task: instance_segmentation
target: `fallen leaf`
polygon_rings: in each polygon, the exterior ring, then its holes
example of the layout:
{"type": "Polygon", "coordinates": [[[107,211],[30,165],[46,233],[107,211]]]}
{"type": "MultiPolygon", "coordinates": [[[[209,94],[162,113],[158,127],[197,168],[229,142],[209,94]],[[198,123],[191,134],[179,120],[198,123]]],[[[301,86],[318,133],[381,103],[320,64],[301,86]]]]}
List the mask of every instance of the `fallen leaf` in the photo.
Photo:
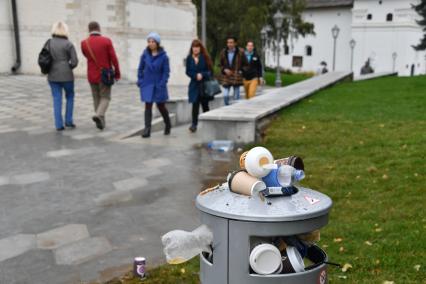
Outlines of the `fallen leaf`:
{"type": "Polygon", "coordinates": [[[414,268],[416,271],[419,271],[421,267],[421,265],[415,265],[414,268]]]}
{"type": "Polygon", "coordinates": [[[387,180],[389,178],[385,173],[382,177],[382,179],[387,180]]]}
{"type": "Polygon", "coordinates": [[[375,231],[377,232],[381,232],[382,230],[382,228],[376,228],[375,231]]]}
{"type": "Polygon", "coordinates": [[[376,222],[375,227],[378,227],[380,225],[377,223],[376,222]]]}
{"type": "Polygon", "coordinates": [[[380,124],[379,126],[380,128],[384,128],[385,126],[385,124],[380,124]]]}
{"type": "Polygon", "coordinates": [[[306,129],[306,126],[304,125],[303,124],[302,129],[306,129]]]}
{"type": "Polygon", "coordinates": [[[183,275],[186,271],[183,267],[180,271],[183,275]]]}
{"type": "Polygon", "coordinates": [[[373,172],[377,172],[377,168],[374,166],[369,166],[371,167],[367,168],[367,171],[371,173],[373,172]]]}
{"type": "Polygon", "coordinates": [[[365,241],[365,244],[369,246],[370,246],[374,245],[369,241],[365,241]]]}
{"type": "Polygon", "coordinates": [[[329,245],[325,244],[321,246],[324,248],[328,248],[328,246],[329,245]]]}
{"type": "Polygon", "coordinates": [[[343,241],[343,239],[341,238],[335,238],[333,241],[337,243],[339,243],[343,241]]]}
{"type": "Polygon", "coordinates": [[[376,266],[377,265],[380,264],[380,260],[378,259],[376,260],[375,261],[376,266]]]}
{"type": "Polygon", "coordinates": [[[338,278],[341,279],[347,279],[347,276],[343,275],[339,275],[338,278]]]}
{"type": "Polygon", "coordinates": [[[342,272],[346,272],[353,267],[352,266],[352,265],[348,263],[345,263],[342,268],[342,272]]]}
{"type": "Polygon", "coordinates": [[[344,247],[340,247],[339,250],[339,252],[344,252],[345,248],[344,250],[344,247]]]}
{"type": "Polygon", "coordinates": [[[418,177],[418,173],[414,173],[414,176],[417,177],[418,177]]]}
{"type": "Polygon", "coordinates": [[[356,179],[360,179],[362,177],[358,175],[357,177],[356,175],[356,179]]]}
{"type": "Polygon", "coordinates": [[[387,280],[382,283],[384,284],[395,284],[395,282],[393,281],[389,281],[387,280]]]}

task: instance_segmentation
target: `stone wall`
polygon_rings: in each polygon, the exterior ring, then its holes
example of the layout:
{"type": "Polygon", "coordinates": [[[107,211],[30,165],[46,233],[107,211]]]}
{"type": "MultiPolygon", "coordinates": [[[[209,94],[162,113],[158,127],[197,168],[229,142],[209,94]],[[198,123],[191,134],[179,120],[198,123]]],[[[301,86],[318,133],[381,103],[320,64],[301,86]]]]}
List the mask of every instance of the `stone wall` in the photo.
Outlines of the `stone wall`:
{"type": "MultiPolygon", "coordinates": [[[[22,64],[20,72],[27,74],[40,74],[37,62],[37,56],[43,44],[49,37],[52,23],[59,20],[64,20],[70,27],[70,39],[75,45],[79,55],[80,63],[76,71],[77,76],[84,76],[86,72],[86,63],[80,51],[80,43],[87,35],[87,22],[94,20],[100,22],[102,33],[112,39],[120,61],[123,77],[132,81],[136,80],[136,74],[140,56],[146,45],[146,35],[151,31],[157,31],[162,37],[162,43],[169,55],[172,69],[170,84],[177,85],[186,84],[188,80],[184,72],[184,59],[187,54],[191,40],[196,37],[196,9],[190,0],[92,0],[88,1],[80,0],[46,0],[42,1],[26,0],[17,0],[20,31],[22,64]]],[[[0,50],[3,59],[0,63],[0,73],[8,73],[15,60],[15,51],[10,0],[2,0],[0,4],[0,39],[2,43],[0,50]]]]}

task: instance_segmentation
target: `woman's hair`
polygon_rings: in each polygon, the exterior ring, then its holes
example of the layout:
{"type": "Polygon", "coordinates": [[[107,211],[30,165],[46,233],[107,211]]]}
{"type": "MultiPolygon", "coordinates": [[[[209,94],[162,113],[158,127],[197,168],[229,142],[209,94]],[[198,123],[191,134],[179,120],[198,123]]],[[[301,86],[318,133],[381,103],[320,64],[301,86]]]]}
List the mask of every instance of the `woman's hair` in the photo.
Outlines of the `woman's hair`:
{"type": "Polygon", "coordinates": [[[68,27],[64,22],[60,21],[55,23],[52,26],[51,32],[52,36],[57,36],[64,37],[68,38],[69,36],[69,31],[68,27]]]}
{"type": "MultiPolygon", "coordinates": [[[[155,42],[157,46],[157,51],[161,51],[165,50],[163,46],[157,42],[155,40],[155,42]]],[[[152,53],[152,51],[148,45],[146,48],[146,49],[151,55],[152,53]]]]}
{"type": "Polygon", "coordinates": [[[211,71],[213,71],[213,63],[211,58],[209,55],[207,50],[199,39],[194,39],[191,44],[190,50],[189,51],[189,55],[193,56],[192,55],[193,53],[192,48],[194,47],[198,47],[200,48],[200,52],[204,57],[206,61],[208,68],[211,71]]]}

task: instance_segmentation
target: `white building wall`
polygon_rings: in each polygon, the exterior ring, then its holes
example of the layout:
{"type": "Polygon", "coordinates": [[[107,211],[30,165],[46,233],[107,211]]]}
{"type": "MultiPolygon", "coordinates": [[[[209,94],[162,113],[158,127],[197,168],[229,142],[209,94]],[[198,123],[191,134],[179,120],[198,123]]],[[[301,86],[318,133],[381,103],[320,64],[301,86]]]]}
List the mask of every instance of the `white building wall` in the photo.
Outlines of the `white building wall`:
{"type": "MultiPolygon", "coordinates": [[[[63,20],[70,26],[70,39],[74,44],[81,62],[75,71],[76,76],[85,76],[87,67],[85,59],[80,50],[80,42],[88,36],[87,23],[93,20],[100,23],[103,34],[111,38],[117,53],[124,78],[136,81],[136,74],[140,56],[146,45],[146,36],[151,31],[158,31],[162,37],[162,44],[170,56],[171,72],[170,84],[177,85],[186,84],[188,80],[184,72],[183,61],[187,54],[191,40],[197,36],[196,25],[196,9],[190,0],[170,0],[166,1],[154,0],[92,0],[88,1],[78,0],[44,0],[41,8],[39,1],[29,0],[18,0],[18,12],[20,31],[22,64],[20,72],[28,74],[41,74],[37,62],[38,54],[43,44],[50,36],[51,25],[56,21],[63,20]]],[[[0,61],[0,73],[8,73],[15,60],[15,54],[12,28],[12,18],[9,0],[0,0],[0,38],[3,43],[0,47],[4,60],[0,61]]]]}
{"type": "MultiPolygon", "coordinates": [[[[309,35],[304,38],[302,37],[294,41],[293,49],[290,42],[290,54],[282,56],[280,61],[282,68],[291,70],[295,72],[315,72],[321,61],[325,61],[328,65],[329,70],[332,70],[333,60],[333,39],[331,29],[336,25],[340,28],[340,32],[336,42],[336,70],[350,70],[350,61],[347,60],[350,58],[350,51],[349,42],[351,38],[351,20],[352,16],[350,7],[345,8],[306,10],[303,14],[304,20],[315,24],[315,35],[309,35]],[[303,56],[303,65],[301,68],[292,66],[292,62],[293,56],[303,56]],[[306,46],[312,46],[312,56],[306,56],[306,46]]],[[[268,66],[276,66],[274,57],[268,56],[268,66]]],[[[281,49],[281,55],[284,53],[281,49]]]]}
{"type": "MultiPolygon", "coordinates": [[[[289,69],[295,72],[315,72],[321,60],[327,62],[329,71],[333,69],[333,40],[331,32],[332,27],[336,25],[341,29],[337,40],[336,65],[336,71],[345,71],[351,69],[351,49],[349,43],[351,39],[355,40],[353,73],[358,76],[362,67],[368,58],[376,72],[388,72],[394,70],[392,55],[395,51],[397,55],[395,63],[395,70],[402,76],[409,76],[413,67],[415,75],[426,73],[426,53],[415,51],[412,46],[418,44],[423,35],[422,29],[415,21],[418,17],[417,13],[411,8],[411,4],[419,3],[419,0],[384,0],[380,1],[362,0],[355,0],[354,7],[308,9],[302,14],[305,21],[314,23],[316,36],[310,35],[305,38],[301,37],[294,42],[294,47],[290,49],[290,55],[283,55],[283,50],[281,50],[280,66],[285,69],[289,69]],[[300,68],[292,66],[292,56],[303,56],[303,66],[300,68]],[[312,56],[306,56],[306,48],[309,44],[313,50],[312,56]],[[385,21],[388,13],[393,13],[393,22],[385,21]],[[372,20],[367,20],[367,14],[372,14],[372,20]]],[[[268,49],[266,62],[269,67],[276,67],[276,56],[268,49]]]]}
{"type": "Polygon", "coordinates": [[[415,21],[418,17],[417,13],[411,8],[411,4],[415,4],[418,0],[394,0],[378,1],[357,0],[353,9],[353,15],[352,34],[357,43],[355,50],[355,62],[354,71],[357,75],[365,61],[370,57],[372,65],[376,72],[397,71],[400,76],[407,76],[411,75],[412,66],[414,66],[414,75],[425,74],[425,52],[419,52],[414,50],[412,46],[418,44],[423,35],[421,28],[417,25],[415,21]],[[393,14],[393,20],[389,22],[386,18],[388,14],[393,14]],[[397,53],[395,63],[395,69],[392,54],[397,53]],[[371,20],[366,19],[368,14],[372,16],[371,20]]]}

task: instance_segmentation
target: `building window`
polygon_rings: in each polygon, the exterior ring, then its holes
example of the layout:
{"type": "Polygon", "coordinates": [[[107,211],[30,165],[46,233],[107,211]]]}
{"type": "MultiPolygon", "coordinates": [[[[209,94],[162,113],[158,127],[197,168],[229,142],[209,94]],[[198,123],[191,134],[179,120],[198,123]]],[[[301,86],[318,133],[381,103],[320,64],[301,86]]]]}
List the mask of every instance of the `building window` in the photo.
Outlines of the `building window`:
{"type": "Polygon", "coordinates": [[[367,20],[372,20],[373,17],[372,14],[368,14],[367,16],[367,20]]]}
{"type": "Polygon", "coordinates": [[[289,53],[289,47],[290,46],[286,45],[284,47],[284,55],[289,55],[290,51],[289,53]]]}
{"type": "Polygon", "coordinates": [[[301,56],[293,56],[292,61],[292,66],[295,67],[302,67],[303,65],[303,57],[301,56]]]}
{"type": "Polygon", "coordinates": [[[393,20],[393,15],[394,14],[391,13],[387,14],[386,19],[387,22],[392,22],[393,20]]]}
{"type": "Polygon", "coordinates": [[[305,50],[306,56],[312,56],[312,46],[308,45],[309,46],[306,46],[305,50]]]}

